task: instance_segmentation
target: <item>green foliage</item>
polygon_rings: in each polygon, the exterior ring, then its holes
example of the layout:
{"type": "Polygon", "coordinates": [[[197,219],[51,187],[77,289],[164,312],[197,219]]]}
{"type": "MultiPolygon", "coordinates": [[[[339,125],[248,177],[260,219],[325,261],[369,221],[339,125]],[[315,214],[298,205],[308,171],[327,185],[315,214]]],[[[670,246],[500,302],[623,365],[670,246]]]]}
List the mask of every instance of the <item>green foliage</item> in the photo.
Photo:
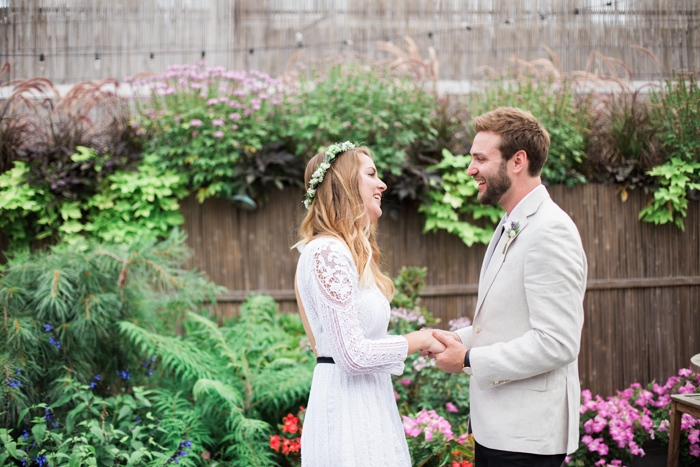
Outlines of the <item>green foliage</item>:
{"type": "Polygon", "coordinates": [[[119,332],[119,324],[123,321],[143,324],[166,333],[172,332],[172,324],[188,310],[198,309],[202,302],[220,290],[197,273],[180,269],[179,264],[187,255],[182,234],[175,233],[167,240],[157,244],[152,240],[123,245],[102,245],[87,242],[73,245],[62,243],[45,252],[18,252],[10,256],[0,276],[0,301],[3,306],[4,324],[0,326],[0,363],[9,375],[18,373],[18,386],[0,395],[3,427],[21,423],[20,412],[31,405],[42,403],[52,405],[62,398],[66,386],[59,380],[68,377],[85,385],[99,378],[99,388],[106,393],[120,390],[125,384],[125,375],[139,371],[142,356],[131,347],[119,332]]]}
{"type": "Polygon", "coordinates": [[[674,223],[680,228],[684,230],[684,220],[686,216],[689,196],[697,198],[700,188],[700,132],[700,88],[694,74],[680,74],[673,80],[669,80],[665,83],[664,92],[657,91],[651,95],[653,125],[660,143],[662,152],[666,157],[665,163],[652,169],[647,173],[656,179],[658,187],[654,192],[652,202],[639,213],[639,219],[657,224],[674,223]]]}
{"type": "Polygon", "coordinates": [[[673,221],[677,227],[684,231],[684,220],[687,214],[688,200],[688,193],[694,190],[700,192],[700,162],[691,161],[678,157],[674,157],[669,161],[648,171],[649,175],[657,177],[659,186],[653,194],[653,199],[639,214],[639,219],[657,224],[664,224],[673,221]]]}
{"type": "Polygon", "coordinates": [[[143,354],[156,356],[161,365],[174,379],[173,383],[184,390],[207,418],[211,436],[216,442],[211,448],[215,456],[229,461],[233,465],[259,466],[274,465],[273,453],[268,449],[270,422],[278,419],[282,413],[303,403],[308,396],[314,363],[313,355],[300,347],[300,340],[303,329],[297,316],[294,320],[278,313],[277,304],[269,296],[252,296],[242,305],[239,316],[222,326],[196,313],[188,313],[185,325],[186,333],[181,337],[165,337],[128,322],[121,322],[121,331],[143,354]]]}
{"type": "MultiPolygon", "coordinates": [[[[154,156],[148,154],[136,172],[121,171],[110,176],[100,191],[87,201],[83,209],[87,211],[85,224],[80,224],[77,219],[71,222],[76,224],[75,231],[86,230],[103,241],[112,242],[129,242],[135,239],[150,236],[161,238],[167,237],[174,227],[180,226],[184,222],[178,201],[187,195],[185,175],[174,171],[160,171],[154,156]]],[[[69,222],[64,222],[60,229],[65,230],[69,222]]]]}
{"type": "Polygon", "coordinates": [[[201,64],[197,66],[172,66],[163,74],[136,81],[134,85],[149,85],[154,90],[150,100],[135,123],[140,126],[139,131],[146,134],[148,151],[157,157],[162,170],[187,174],[187,188],[195,193],[200,202],[211,197],[246,196],[260,200],[265,198],[260,182],[267,188],[273,185],[280,187],[287,184],[301,185],[303,178],[303,163],[275,143],[279,141],[278,130],[273,124],[271,114],[278,103],[281,82],[259,72],[231,72],[201,64]],[[271,143],[274,149],[267,150],[271,143]]]}
{"type": "MultiPolygon", "coordinates": [[[[166,238],[173,229],[184,222],[178,201],[188,194],[185,188],[186,176],[170,171],[161,172],[153,155],[148,155],[135,171],[118,171],[104,178],[94,191],[83,197],[73,200],[54,195],[46,184],[32,185],[27,181],[28,167],[23,162],[15,161],[15,168],[0,175],[0,210],[4,213],[0,218],[0,228],[10,241],[10,250],[29,246],[31,240],[55,237],[74,243],[86,237],[112,242],[130,242],[143,237],[166,238]]],[[[89,148],[81,148],[74,156],[77,160],[92,159],[96,153],[89,148]]]]}
{"type": "Polygon", "coordinates": [[[409,147],[415,143],[419,136],[426,138],[435,137],[431,127],[431,120],[436,106],[433,96],[416,81],[381,68],[350,59],[332,64],[325,70],[315,67],[300,75],[297,93],[287,96],[279,111],[280,126],[286,137],[295,140],[296,155],[309,157],[318,152],[322,146],[346,140],[367,145],[373,149],[377,169],[382,175],[390,173],[399,175],[409,147]]]}
{"type": "Polygon", "coordinates": [[[304,162],[330,144],[347,140],[370,147],[373,151],[378,172],[389,186],[387,195],[402,200],[406,198],[420,199],[429,188],[428,181],[434,178],[424,167],[437,160],[441,150],[440,143],[452,143],[461,122],[449,117],[448,106],[441,106],[426,84],[382,66],[355,59],[345,59],[320,66],[316,65],[301,71],[298,83],[286,96],[282,104],[275,112],[276,124],[287,142],[304,162]]]}
{"type": "Polygon", "coordinates": [[[551,141],[548,158],[542,172],[542,178],[545,183],[572,186],[586,181],[582,169],[587,157],[585,150],[585,137],[588,132],[590,118],[587,111],[588,106],[576,103],[576,95],[573,85],[574,81],[566,78],[556,80],[550,75],[539,75],[530,71],[523,73],[514,73],[486,80],[484,92],[472,94],[470,108],[472,115],[479,115],[500,106],[516,107],[529,111],[542,123],[549,133],[551,141]]]}
{"type": "Polygon", "coordinates": [[[41,213],[48,198],[45,192],[39,187],[33,187],[27,183],[26,176],[28,169],[25,163],[15,160],[13,168],[0,175],[0,214],[0,231],[9,238],[10,244],[21,247],[27,247],[32,239],[37,220],[41,218],[41,213]]]}
{"type": "Polygon", "coordinates": [[[469,246],[475,243],[488,243],[493,233],[492,229],[474,225],[474,221],[484,218],[492,224],[496,224],[502,215],[502,209],[491,206],[482,206],[477,199],[478,191],[477,184],[473,178],[467,174],[467,169],[471,160],[470,156],[454,156],[444,148],[442,161],[433,167],[441,177],[442,181],[441,186],[434,186],[429,193],[429,203],[419,206],[419,211],[425,214],[426,218],[424,228],[424,233],[441,229],[457,235],[469,246]]]}
{"type": "Polygon", "coordinates": [[[23,460],[29,465],[41,465],[39,460],[46,460],[47,465],[72,467],[118,465],[141,466],[161,466],[176,460],[179,465],[188,466],[199,465],[194,454],[187,456],[190,449],[199,455],[202,451],[202,444],[209,441],[201,420],[193,423],[170,423],[175,415],[171,407],[160,409],[154,406],[154,401],[158,400],[158,393],[134,386],[131,393],[119,393],[106,397],[101,396],[89,386],[81,384],[69,377],[60,381],[64,386],[63,397],[51,406],[41,403],[27,408],[23,413],[23,419],[29,419],[26,429],[0,429],[0,445],[4,448],[0,458],[0,466],[13,465],[23,460]]]}

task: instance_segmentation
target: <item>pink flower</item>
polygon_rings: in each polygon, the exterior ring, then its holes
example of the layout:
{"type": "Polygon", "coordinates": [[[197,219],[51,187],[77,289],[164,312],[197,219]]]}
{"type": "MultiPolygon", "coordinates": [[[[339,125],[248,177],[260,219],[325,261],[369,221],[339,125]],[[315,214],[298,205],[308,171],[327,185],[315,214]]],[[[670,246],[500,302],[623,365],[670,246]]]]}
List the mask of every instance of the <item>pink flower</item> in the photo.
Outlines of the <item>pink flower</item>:
{"type": "Polygon", "coordinates": [[[398,381],[404,386],[409,386],[412,382],[413,381],[409,378],[404,378],[398,381]]]}
{"type": "Polygon", "coordinates": [[[224,136],[224,132],[222,131],[215,131],[212,136],[216,138],[220,138],[224,136]]]}
{"type": "Polygon", "coordinates": [[[700,429],[694,428],[690,428],[688,435],[688,440],[689,440],[691,444],[696,444],[700,443],[700,429]]]}
{"type": "Polygon", "coordinates": [[[238,113],[231,113],[228,118],[232,120],[236,121],[241,119],[241,115],[238,113]]]}
{"type": "Polygon", "coordinates": [[[219,100],[216,98],[210,98],[209,100],[208,98],[207,105],[211,106],[219,103],[219,100]]]}
{"type": "Polygon", "coordinates": [[[239,128],[238,125],[234,124],[232,126],[231,124],[231,129],[236,130],[239,128]]]}
{"type": "Polygon", "coordinates": [[[198,127],[202,125],[204,123],[200,120],[199,119],[195,119],[191,120],[190,123],[189,123],[191,127],[198,127]]]}
{"type": "Polygon", "coordinates": [[[457,413],[458,411],[457,407],[451,402],[447,402],[445,405],[447,411],[453,413],[457,413]]]}
{"type": "Polygon", "coordinates": [[[212,121],[212,125],[215,126],[223,126],[224,124],[224,123],[223,119],[215,119],[212,121]]]}
{"type": "Polygon", "coordinates": [[[700,457],[700,445],[696,444],[691,444],[690,447],[690,455],[694,456],[695,457],[700,457]]]}

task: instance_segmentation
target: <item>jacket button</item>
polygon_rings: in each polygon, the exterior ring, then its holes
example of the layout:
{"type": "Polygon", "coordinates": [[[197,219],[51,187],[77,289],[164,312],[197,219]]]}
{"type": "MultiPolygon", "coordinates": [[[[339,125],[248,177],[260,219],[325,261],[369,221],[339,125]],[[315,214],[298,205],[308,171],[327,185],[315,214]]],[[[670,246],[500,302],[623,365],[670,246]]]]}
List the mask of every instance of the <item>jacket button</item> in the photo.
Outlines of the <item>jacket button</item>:
{"type": "Polygon", "coordinates": [[[475,332],[478,333],[482,330],[481,329],[480,326],[476,326],[475,328],[475,332]]]}

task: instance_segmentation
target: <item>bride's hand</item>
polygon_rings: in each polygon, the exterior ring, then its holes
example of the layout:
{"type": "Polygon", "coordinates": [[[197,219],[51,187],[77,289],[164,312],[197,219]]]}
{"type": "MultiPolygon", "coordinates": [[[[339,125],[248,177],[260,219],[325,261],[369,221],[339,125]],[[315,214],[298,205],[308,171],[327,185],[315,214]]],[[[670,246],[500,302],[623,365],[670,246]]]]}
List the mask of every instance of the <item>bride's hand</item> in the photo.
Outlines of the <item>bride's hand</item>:
{"type": "Polygon", "coordinates": [[[428,346],[422,349],[421,354],[426,353],[432,357],[433,355],[438,354],[442,352],[446,349],[446,345],[434,338],[431,333],[428,343],[428,346]]]}

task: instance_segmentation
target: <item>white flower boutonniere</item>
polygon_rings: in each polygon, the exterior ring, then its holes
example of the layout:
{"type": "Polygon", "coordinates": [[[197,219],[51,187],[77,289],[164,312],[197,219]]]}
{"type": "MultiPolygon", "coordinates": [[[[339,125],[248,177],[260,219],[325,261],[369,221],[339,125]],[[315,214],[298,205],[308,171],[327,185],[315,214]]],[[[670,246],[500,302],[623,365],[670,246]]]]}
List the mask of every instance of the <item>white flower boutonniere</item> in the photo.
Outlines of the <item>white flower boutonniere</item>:
{"type": "Polygon", "coordinates": [[[512,221],[505,226],[506,242],[503,249],[502,254],[505,254],[506,249],[509,243],[520,231],[520,226],[518,221],[512,221]]]}

